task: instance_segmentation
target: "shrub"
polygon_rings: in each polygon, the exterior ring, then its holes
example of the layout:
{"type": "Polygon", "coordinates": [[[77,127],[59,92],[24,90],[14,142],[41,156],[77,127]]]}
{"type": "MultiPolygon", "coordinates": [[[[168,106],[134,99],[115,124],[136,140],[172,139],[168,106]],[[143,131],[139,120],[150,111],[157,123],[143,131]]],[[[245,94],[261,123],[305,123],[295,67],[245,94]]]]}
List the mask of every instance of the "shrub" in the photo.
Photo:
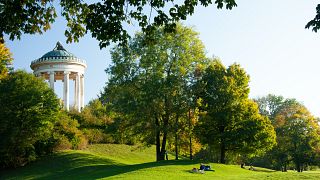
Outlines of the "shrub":
{"type": "Polygon", "coordinates": [[[78,129],[79,125],[78,121],[69,117],[67,113],[63,111],[59,114],[59,115],[54,127],[54,134],[52,135],[55,142],[54,148],[55,150],[74,149],[82,149],[86,147],[87,145],[87,140],[81,131],[78,129]]]}
{"type": "Polygon", "coordinates": [[[46,153],[47,149],[40,146],[34,146],[39,142],[44,141],[49,138],[52,132],[54,123],[55,123],[57,114],[59,110],[59,102],[56,96],[52,90],[42,79],[36,78],[33,74],[29,74],[23,71],[16,71],[3,78],[0,83],[0,108],[1,106],[0,116],[0,168],[22,166],[31,161],[35,160],[38,154],[46,153]]]}

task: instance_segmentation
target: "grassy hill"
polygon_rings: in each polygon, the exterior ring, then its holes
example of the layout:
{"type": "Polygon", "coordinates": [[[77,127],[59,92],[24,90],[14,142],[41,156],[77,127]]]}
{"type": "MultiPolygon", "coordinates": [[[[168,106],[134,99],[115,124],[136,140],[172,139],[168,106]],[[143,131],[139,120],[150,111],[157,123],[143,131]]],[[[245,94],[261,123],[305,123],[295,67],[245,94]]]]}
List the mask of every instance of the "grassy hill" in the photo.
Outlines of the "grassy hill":
{"type": "MultiPolygon", "coordinates": [[[[199,168],[199,162],[184,160],[177,161],[173,160],[159,162],[155,162],[155,151],[154,147],[150,148],[144,148],[135,146],[103,144],[89,146],[87,150],[77,151],[65,151],[57,153],[51,156],[45,157],[38,161],[21,168],[13,170],[8,170],[0,172],[0,179],[292,179],[319,179],[320,175],[320,171],[298,173],[294,172],[278,172],[262,168],[258,168],[254,171],[243,169],[234,165],[210,164],[216,172],[208,171],[203,174],[196,174],[189,171],[194,167],[199,168]]],[[[173,159],[173,156],[169,156],[169,159],[173,159]]]]}

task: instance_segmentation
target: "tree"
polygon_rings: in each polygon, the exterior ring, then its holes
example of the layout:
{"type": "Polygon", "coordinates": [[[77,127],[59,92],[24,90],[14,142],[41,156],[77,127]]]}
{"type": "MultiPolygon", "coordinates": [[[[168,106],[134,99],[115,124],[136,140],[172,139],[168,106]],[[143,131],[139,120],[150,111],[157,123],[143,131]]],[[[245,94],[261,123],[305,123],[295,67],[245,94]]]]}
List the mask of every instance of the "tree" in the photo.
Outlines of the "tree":
{"type": "Polygon", "coordinates": [[[10,69],[11,68],[7,68],[9,67],[7,66],[11,64],[13,59],[10,50],[6,47],[4,43],[0,42],[0,80],[5,77],[8,73],[10,69]]]}
{"type": "Polygon", "coordinates": [[[282,96],[277,96],[272,94],[268,94],[267,96],[255,99],[253,100],[256,102],[257,102],[259,109],[259,113],[269,118],[275,127],[275,118],[276,116],[281,110],[294,104],[298,104],[299,103],[295,100],[297,99],[286,99],[282,96]]]}
{"type": "MultiPolygon", "coordinates": [[[[61,13],[67,21],[67,30],[64,32],[68,42],[77,41],[89,31],[92,33],[92,37],[96,38],[99,42],[100,48],[106,47],[111,42],[120,42],[125,44],[129,36],[126,27],[135,24],[141,27],[142,31],[148,34],[155,31],[156,27],[164,26],[167,31],[172,32],[175,28],[176,22],[186,19],[188,15],[192,15],[196,6],[201,5],[205,7],[213,3],[211,0],[186,0],[183,2],[176,2],[172,0],[124,0],[118,1],[104,0],[89,3],[77,0],[60,0],[59,4],[61,7],[61,13]]],[[[26,33],[30,34],[41,33],[49,29],[57,16],[53,0],[28,0],[24,1],[12,0],[0,0],[0,22],[7,22],[0,24],[0,38],[7,34],[9,35],[11,40],[16,38],[20,38],[22,33],[26,33]]],[[[214,2],[218,8],[224,8],[231,9],[237,5],[234,0],[216,0],[214,2]]]]}
{"type": "Polygon", "coordinates": [[[295,164],[294,168],[299,171],[302,170],[302,165],[314,164],[315,162],[310,161],[313,157],[317,156],[317,149],[319,149],[319,129],[318,120],[312,116],[308,110],[300,103],[294,99],[286,99],[283,97],[270,94],[266,96],[255,100],[259,105],[260,112],[268,116],[272,122],[277,134],[277,144],[265,157],[261,157],[269,161],[262,163],[268,167],[272,167],[275,169],[286,171],[289,164],[292,160],[295,164]]]}
{"type": "Polygon", "coordinates": [[[261,116],[258,112],[258,108],[255,102],[248,99],[249,89],[249,77],[244,70],[237,63],[225,68],[219,60],[214,60],[205,70],[198,84],[200,90],[198,97],[202,100],[200,109],[204,114],[200,120],[197,129],[200,139],[203,143],[219,147],[220,153],[220,162],[225,164],[227,151],[231,153],[260,154],[272,148],[275,143],[275,133],[270,121],[265,117],[261,116]]]}
{"type": "Polygon", "coordinates": [[[167,141],[171,132],[175,132],[177,119],[183,114],[188,112],[187,103],[188,98],[186,88],[190,82],[190,78],[193,74],[195,67],[205,59],[203,43],[198,39],[198,34],[189,28],[178,25],[176,29],[176,33],[169,34],[164,32],[163,28],[158,29],[154,35],[157,40],[157,44],[145,44],[146,36],[140,33],[135,36],[127,47],[119,46],[115,47],[111,53],[113,63],[107,70],[111,77],[104,91],[101,95],[102,102],[110,102],[116,112],[124,116],[136,130],[135,132],[141,135],[143,141],[149,144],[156,144],[156,153],[157,161],[164,159],[167,141]]]}
{"type": "Polygon", "coordinates": [[[278,113],[276,117],[277,126],[277,132],[279,148],[281,148],[288,159],[293,161],[295,165],[295,169],[299,172],[302,172],[304,165],[308,165],[310,163],[315,152],[314,150],[319,148],[320,138],[319,131],[320,129],[318,120],[312,116],[308,110],[302,105],[298,103],[290,105],[284,108],[278,113]]]}
{"type": "Polygon", "coordinates": [[[1,109],[0,114],[0,167],[20,166],[32,160],[36,157],[34,144],[38,141],[47,139],[51,134],[57,113],[60,107],[58,99],[52,90],[42,79],[36,78],[33,74],[29,74],[23,71],[16,71],[1,80],[0,87],[0,105],[1,109]]]}

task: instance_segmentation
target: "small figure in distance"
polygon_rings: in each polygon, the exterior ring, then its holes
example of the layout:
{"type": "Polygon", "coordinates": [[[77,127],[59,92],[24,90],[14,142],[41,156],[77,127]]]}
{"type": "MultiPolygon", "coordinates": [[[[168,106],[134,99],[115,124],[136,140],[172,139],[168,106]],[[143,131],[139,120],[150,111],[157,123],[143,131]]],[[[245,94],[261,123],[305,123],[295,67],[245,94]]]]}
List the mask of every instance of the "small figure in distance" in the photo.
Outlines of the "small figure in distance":
{"type": "Polygon", "coordinates": [[[212,170],[210,165],[205,165],[205,166],[204,170],[207,171],[215,171],[213,170],[212,170]]]}
{"type": "Polygon", "coordinates": [[[202,163],[201,162],[199,170],[205,170],[205,165],[202,163]]]}
{"type": "Polygon", "coordinates": [[[197,173],[198,172],[197,168],[194,167],[191,171],[194,173],[197,173]]]}
{"type": "Polygon", "coordinates": [[[199,173],[204,174],[204,171],[202,170],[198,170],[198,169],[194,167],[191,171],[193,173],[199,173]]]}
{"type": "Polygon", "coordinates": [[[202,162],[200,165],[199,171],[200,173],[204,173],[205,169],[205,166],[202,162]]]}
{"type": "Polygon", "coordinates": [[[246,163],[241,163],[241,168],[245,169],[245,166],[244,168],[245,164],[246,163]]]}
{"type": "Polygon", "coordinates": [[[166,150],[165,153],[166,160],[168,160],[168,152],[166,150]]]}

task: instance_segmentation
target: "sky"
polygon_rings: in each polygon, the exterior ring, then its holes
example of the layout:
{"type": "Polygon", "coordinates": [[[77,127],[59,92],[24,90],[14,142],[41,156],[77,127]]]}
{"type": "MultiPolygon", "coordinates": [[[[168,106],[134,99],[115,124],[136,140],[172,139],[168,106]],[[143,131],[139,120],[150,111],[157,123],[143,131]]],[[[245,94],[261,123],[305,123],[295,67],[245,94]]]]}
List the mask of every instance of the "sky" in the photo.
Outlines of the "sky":
{"type": "MultiPolygon", "coordinates": [[[[199,37],[204,43],[208,57],[217,56],[227,67],[233,63],[239,63],[250,76],[250,98],[264,97],[268,94],[282,95],[286,98],[295,98],[306,106],[316,116],[320,117],[320,34],[304,28],[307,22],[315,17],[317,0],[304,1],[300,0],[261,0],[257,1],[247,0],[236,0],[238,6],[231,10],[219,10],[213,5],[206,7],[197,6],[195,13],[182,23],[193,27],[195,31],[199,32],[199,37]]],[[[20,40],[11,41],[6,37],[6,43],[13,54],[14,60],[13,65],[15,69],[24,69],[31,73],[30,63],[55,47],[56,42],[60,41],[67,50],[79,58],[86,60],[88,66],[85,73],[85,102],[87,103],[99,95],[106,83],[108,77],[104,70],[111,64],[110,47],[100,50],[98,43],[89,33],[77,43],[66,44],[64,33],[66,21],[59,17],[50,30],[41,35],[23,35],[20,40]]],[[[58,96],[62,97],[62,82],[56,82],[55,87],[58,96]]],[[[130,27],[132,32],[138,27],[130,27]]],[[[71,86],[70,92],[73,92],[71,86]]]]}

